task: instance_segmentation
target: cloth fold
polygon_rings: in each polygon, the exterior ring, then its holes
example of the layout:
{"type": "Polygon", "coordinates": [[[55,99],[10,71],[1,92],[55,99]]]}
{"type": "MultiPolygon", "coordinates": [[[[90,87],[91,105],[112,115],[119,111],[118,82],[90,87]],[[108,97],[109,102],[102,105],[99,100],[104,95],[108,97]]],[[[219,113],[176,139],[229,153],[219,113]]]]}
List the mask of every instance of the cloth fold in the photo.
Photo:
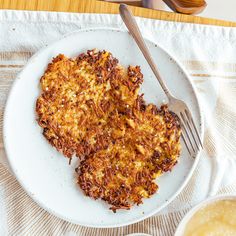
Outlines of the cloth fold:
{"type": "Polygon", "coordinates": [[[8,168],[7,162],[4,150],[2,134],[3,112],[9,89],[17,74],[36,51],[67,34],[80,29],[91,27],[110,27],[120,29],[126,28],[118,15],[98,14],[85,14],[44,12],[10,11],[0,11],[0,135],[0,235],[47,235],[124,235],[129,233],[140,232],[149,233],[153,235],[173,235],[176,227],[186,212],[193,206],[209,196],[224,193],[236,194],[236,88],[236,28],[211,26],[137,18],[138,23],[144,36],[162,47],[182,63],[196,87],[201,106],[203,110],[205,122],[204,147],[197,168],[188,184],[178,197],[163,210],[156,215],[144,221],[129,226],[111,229],[96,229],[83,227],[66,222],[48,213],[37,205],[22,189],[8,168]]]}

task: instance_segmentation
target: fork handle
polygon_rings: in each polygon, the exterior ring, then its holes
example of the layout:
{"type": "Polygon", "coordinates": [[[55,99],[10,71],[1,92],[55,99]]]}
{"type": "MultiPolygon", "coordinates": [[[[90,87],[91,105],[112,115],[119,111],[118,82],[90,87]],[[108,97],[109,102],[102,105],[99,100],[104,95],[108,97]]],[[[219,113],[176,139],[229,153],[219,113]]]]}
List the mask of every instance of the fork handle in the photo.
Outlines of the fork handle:
{"type": "Polygon", "coordinates": [[[124,22],[130,33],[133,37],[141,51],[143,55],[147,61],[151,68],[153,72],[160,84],[165,93],[169,100],[173,97],[170,91],[162,79],[158,70],[149,51],[143,38],[136,22],[132,14],[128,8],[127,5],[124,4],[120,4],[119,11],[120,11],[120,15],[122,18],[124,22]]]}

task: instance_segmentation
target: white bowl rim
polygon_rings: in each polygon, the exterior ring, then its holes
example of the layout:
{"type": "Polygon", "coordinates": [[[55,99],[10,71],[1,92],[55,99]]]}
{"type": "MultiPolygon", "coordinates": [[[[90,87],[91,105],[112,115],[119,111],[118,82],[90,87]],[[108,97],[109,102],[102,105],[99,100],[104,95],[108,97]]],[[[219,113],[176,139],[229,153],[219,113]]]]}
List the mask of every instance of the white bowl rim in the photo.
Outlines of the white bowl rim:
{"type": "Polygon", "coordinates": [[[184,217],[179,224],[174,235],[175,236],[183,236],[183,233],[186,226],[189,221],[197,211],[206,206],[214,202],[225,200],[235,200],[236,202],[236,194],[221,194],[219,195],[210,197],[202,201],[190,210],[184,217]]]}

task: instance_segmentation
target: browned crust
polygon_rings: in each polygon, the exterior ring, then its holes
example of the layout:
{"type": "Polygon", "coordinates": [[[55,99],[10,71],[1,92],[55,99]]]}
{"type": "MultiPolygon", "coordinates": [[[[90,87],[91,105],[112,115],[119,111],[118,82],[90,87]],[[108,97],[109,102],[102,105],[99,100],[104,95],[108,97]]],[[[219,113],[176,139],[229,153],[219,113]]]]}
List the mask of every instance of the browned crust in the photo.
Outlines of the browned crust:
{"type": "Polygon", "coordinates": [[[43,134],[50,144],[70,159],[75,155],[82,160],[76,171],[78,175],[78,184],[86,195],[95,199],[101,199],[110,204],[114,212],[118,209],[129,209],[135,204],[141,204],[144,198],[148,198],[159,189],[155,181],[156,177],[166,171],[170,171],[177,162],[180,152],[180,137],[181,131],[177,116],[169,111],[165,104],[159,110],[154,104],[146,104],[142,95],[137,95],[144,78],[139,67],[128,66],[127,72],[120,66],[117,59],[112,56],[110,52],[90,50],[85,53],[81,54],[75,59],[68,58],[63,55],[58,55],[48,66],[40,81],[42,92],[36,103],[36,111],[38,115],[38,123],[43,129],[43,134]]]}
{"type": "Polygon", "coordinates": [[[36,103],[36,111],[38,115],[38,123],[43,129],[43,134],[50,144],[70,159],[74,154],[81,158],[85,157],[90,153],[107,147],[108,143],[112,141],[106,128],[107,119],[110,112],[117,109],[124,109],[128,103],[131,106],[137,95],[137,90],[142,80],[142,75],[139,68],[130,67],[127,72],[123,71],[118,64],[118,60],[109,53],[105,51],[88,50],[86,54],[81,54],[75,59],[71,59],[67,58],[63,55],[58,55],[48,66],[40,81],[41,83],[42,93],[36,103]],[[135,74],[137,79],[133,78],[135,74]]]}
{"type": "Polygon", "coordinates": [[[95,199],[101,199],[109,203],[114,212],[118,209],[129,209],[135,204],[141,204],[143,198],[148,198],[158,190],[158,186],[155,182],[156,177],[164,172],[170,171],[177,162],[180,152],[180,145],[179,141],[180,135],[180,128],[178,119],[173,114],[169,112],[166,105],[162,106],[159,111],[154,105],[145,106],[142,97],[138,97],[134,106],[130,113],[118,116],[114,115],[111,118],[113,124],[109,124],[113,127],[118,124],[112,131],[116,132],[124,129],[123,135],[115,140],[115,142],[107,148],[90,155],[82,161],[77,171],[79,176],[78,183],[86,195],[95,199]],[[129,119],[129,123],[127,125],[127,119],[129,119]],[[134,123],[130,122],[132,119],[134,123]]]}

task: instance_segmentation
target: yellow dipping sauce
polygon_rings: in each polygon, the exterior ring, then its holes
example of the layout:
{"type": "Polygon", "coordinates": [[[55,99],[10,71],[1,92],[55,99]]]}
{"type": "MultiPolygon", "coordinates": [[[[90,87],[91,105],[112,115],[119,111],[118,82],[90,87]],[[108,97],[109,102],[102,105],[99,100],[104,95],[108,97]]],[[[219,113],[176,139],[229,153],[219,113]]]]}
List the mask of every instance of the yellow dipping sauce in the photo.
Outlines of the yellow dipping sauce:
{"type": "Polygon", "coordinates": [[[195,213],[187,224],[184,232],[184,236],[236,236],[236,200],[219,200],[212,203],[202,208],[195,213]]]}

